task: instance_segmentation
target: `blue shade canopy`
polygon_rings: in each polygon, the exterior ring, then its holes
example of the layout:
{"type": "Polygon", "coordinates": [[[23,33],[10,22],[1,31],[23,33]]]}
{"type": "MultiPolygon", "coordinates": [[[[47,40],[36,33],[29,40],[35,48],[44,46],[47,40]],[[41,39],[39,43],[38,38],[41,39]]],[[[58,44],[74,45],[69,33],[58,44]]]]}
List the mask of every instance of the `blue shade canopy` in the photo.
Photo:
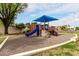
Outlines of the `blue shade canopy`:
{"type": "Polygon", "coordinates": [[[40,22],[48,22],[58,20],[57,18],[52,17],[44,15],[40,17],[33,21],[40,22]]]}

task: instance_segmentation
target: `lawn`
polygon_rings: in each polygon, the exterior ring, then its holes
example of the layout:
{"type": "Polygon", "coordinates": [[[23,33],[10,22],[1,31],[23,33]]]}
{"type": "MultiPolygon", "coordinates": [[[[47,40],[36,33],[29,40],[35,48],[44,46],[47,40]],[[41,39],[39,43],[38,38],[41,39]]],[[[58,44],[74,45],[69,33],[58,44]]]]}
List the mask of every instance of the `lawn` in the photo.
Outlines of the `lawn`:
{"type": "MultiPolygon", "coordinates": [[[[4,41],[5,37],[3,35],[2,36],[0,32],[0,44],[4,41]]],[[[3,25],[1,21],[0,22],[0,28],[4,26],[3,25]]]]}
{"type": "Polygon", "coordinates": [[[5,37],[1,35],[0,38],[0,44],[4,41],[5,37]]]}
{"type": "Polygon", "coordinates": [[[4,26],[3,25],[1,21],[0,22],[0,27],[4,26]]]}
{"type": "MultiPolygon", "coordinates": [[[[38,53],[32,56],[79,56],[79,41],[75,42],[72,42],[61,46],[56,48],[53,48],[53,49],[42,52],[38,53]]],[[[64,33],[67,34],[77,34],[79,37],[79,33],[77,32],[73,33],[64,33]]]]}

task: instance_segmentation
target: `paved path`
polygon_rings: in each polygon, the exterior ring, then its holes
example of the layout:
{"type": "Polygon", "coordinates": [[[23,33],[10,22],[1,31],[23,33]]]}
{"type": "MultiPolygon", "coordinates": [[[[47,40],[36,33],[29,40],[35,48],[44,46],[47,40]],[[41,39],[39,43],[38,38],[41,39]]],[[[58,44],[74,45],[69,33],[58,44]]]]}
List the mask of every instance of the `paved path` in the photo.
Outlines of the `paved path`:
{"type": "Polygon", "coordinates": [[[0,51],[0,56],[6,56],[15,54],[20,53],[26,51],[28,51],[40,48],[46,47],[57,44],[70,40],[71,36],[72,37],[74,36],[70,34],[66,34],[62,35],[56,36],[51,36],[51,38],[46,38],[36,37],[32,37],[28,38],[23,35],[11,36],[8,40],[0,51]]]}

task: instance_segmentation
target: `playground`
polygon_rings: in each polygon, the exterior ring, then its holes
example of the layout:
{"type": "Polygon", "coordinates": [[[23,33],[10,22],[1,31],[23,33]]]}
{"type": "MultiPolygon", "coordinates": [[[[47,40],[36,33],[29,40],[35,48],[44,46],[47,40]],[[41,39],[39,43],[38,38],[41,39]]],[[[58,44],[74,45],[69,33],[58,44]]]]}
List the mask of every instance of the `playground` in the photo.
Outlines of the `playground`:
{"type": "Polygon", "coordinates": [[[57,30],[54,26],[50,27],[49,28],[49,24],[44,24],[47,22],[59,20],[56,18],[45,15],[44,15],[32,21],[40,22],[40,24],[36,24],[32,25],[32,27],[30,26],[28,27],[32,29],[33,30],[27,29],[26,28],[25,35],[28,37],[32,35],[32,34],[37,33],[37,36],[42,36],[46,37],[48,35],[53,35],[58,36],[57,30]],[[42,22],[43,24],[42,26],[41,24],[42,22]]]}
{"type": "MultiPolygon", "coordinates": [[[[52,46],[57,45],[63,44],[64,43],[70,41],[73,36],[74,38],[74,35],[72,34],[63,34],[59,33],[57,28],[55,26],[49,27],[49,24],[46,24],[46,22],[55,21],[59,19],[52,17],[44,15],[40,17],[34,20],[34,21],[39,22],[41,23],[39,24],[33,24],[29,25],[29,27],[24,29],[24,30],[23,34],[13,35],[9,35],[8,34],[9,38],[2,48],[1,47],[0,54],[2,56],[7,56],[14,55],[25,52],[27,53],[32,51],[35,50],[44,48],[52,46]],[[43,23],[43,25],[40,24],[43,23]]],[[[28,54],[23,54],[26,55],[32,55],[32,53],[28,54]]],[[[54,47],[50,47],[52,48],[54,47]]]]}
{"type": "Polygon", "coordinates": [[[10,3],[12,4],[7,3],[3,3],[1,4],[0,5],[0,56],[25,56],[42,55],[43,57],[43,55],[47,56],[45,55],[51,56],[58,55],[56,56],[69,55],[67,56],[72,55],[79,55],[79,25],[78,21],[79,22],[78,12],[79,8],[77,7],[79,4],[60,4],[62,3],[58,4],[57,3],[55,4],[47,4],[43,3],[39,4],[25,3],[10,3]]]}

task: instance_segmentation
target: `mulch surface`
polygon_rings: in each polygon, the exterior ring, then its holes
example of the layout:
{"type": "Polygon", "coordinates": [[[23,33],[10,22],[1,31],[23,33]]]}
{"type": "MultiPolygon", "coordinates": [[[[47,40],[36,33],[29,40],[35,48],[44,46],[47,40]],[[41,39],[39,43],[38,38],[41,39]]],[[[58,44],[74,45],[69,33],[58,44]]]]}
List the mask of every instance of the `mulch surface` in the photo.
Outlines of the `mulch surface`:
{"type": "Polygon", "coordinates": [[[51,46],[57,44],[59,44],[66,41],[71,40],[69,39],[75,35],[69,34],[65,34],[63,35],[55,36],[51,36],[50,38],[36,37],[35,36],[29,37],[29,38],[24,35],[11,35],[0,51],[0,56],[7,56],[19,53],[33,50],[45,47],[51,46]]]}

